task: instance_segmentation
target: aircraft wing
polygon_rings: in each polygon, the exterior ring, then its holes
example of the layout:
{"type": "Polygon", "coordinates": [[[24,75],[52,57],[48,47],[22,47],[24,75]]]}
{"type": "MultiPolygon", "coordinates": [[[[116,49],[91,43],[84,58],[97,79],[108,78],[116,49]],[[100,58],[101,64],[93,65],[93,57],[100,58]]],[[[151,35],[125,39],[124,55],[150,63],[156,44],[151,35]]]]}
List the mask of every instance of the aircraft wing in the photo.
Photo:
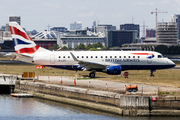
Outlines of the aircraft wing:
{"type": "Polygon", "coordinates": [[[106,68],[106,66],[100,63],[93,62],[87,61],[78,60],[73,54],[73,53],[70,52],[71,55],[75,62],[76,60],[80,66],[78,67],[83,67],[81,66],[85,67],[83,69],[84,71],[92,69],[92,68],[97,69],[102,69],[106,68]]]}

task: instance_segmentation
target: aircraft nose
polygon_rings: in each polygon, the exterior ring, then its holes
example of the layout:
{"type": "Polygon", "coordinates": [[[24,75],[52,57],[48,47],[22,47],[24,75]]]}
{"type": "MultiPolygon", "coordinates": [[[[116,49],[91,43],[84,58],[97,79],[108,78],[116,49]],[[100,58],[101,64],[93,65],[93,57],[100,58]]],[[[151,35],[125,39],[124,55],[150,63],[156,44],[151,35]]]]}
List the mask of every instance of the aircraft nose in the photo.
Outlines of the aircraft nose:
{"type": "Polygon", "coordinates": [[[176,65],[173,61],[169,60],[168,63],[170,67],[175,67],[176,65]]]}

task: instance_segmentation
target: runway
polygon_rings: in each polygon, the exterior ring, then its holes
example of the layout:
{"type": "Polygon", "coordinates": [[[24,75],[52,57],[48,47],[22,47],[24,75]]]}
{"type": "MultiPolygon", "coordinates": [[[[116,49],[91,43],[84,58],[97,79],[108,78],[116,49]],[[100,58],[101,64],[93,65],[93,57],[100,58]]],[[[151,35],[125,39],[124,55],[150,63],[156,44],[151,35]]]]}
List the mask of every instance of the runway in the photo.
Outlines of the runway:
{"type": "MultiPolygon", "coordinates": [[[[88,87],[97,89],[104,90],[108,89],[110,91],[115,91],[113,92],[120,91],[124,91],[125,89],[125,85],[138,85],[138,92],[139,94],[143,92],[143,94],[157,94],[159,90],[160,91],[180,91],[180,88],[169,87],[159,86],[144,84],[138,84],[128,83],[124,82],[124,83],[119,82],[115,82],[111,81],[100,80],[100,78],[92,79],[91,78],[89,79],[86,78],[85,80],[81,79],[82,80],[76,80],[76,86],[81,87],[88,87]]],[[[60,84],[61,78],[61,76],[38,76],[38,80],[37,81],[47,82],[55,84],[60,84]]],[[[74,77],[62,76],[62,85],[68,85],[73,86],[75,78],[74,77]]],[[[132,92],[132,94],[136,94],[134,93],[132,92]]],[[[36,78],[37,80],[37,75],[36,78]]]]}

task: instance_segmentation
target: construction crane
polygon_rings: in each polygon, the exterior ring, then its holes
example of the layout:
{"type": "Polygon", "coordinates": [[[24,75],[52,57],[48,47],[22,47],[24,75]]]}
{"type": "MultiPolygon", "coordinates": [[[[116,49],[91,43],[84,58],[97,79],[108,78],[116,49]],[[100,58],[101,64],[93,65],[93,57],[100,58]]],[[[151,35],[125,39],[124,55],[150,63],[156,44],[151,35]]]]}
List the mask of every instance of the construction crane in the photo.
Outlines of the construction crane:
{"type": "Polygon", "coordinates": [[[157,14],[159,13],[163,13],[163,14],[168,12],[158,12],[157,9],[157,7],[155,12],[151,12],[151,14],[155,13],[156,15],[156,32],[157,30],[157,14]]]}
{"type": "Polygon", "coordinates": [[[97,17],[95,13],[94,14],[94,15],[97,21],[98,21],[98,25],[99,25],[99,21],[100,22],[97,17]]]}

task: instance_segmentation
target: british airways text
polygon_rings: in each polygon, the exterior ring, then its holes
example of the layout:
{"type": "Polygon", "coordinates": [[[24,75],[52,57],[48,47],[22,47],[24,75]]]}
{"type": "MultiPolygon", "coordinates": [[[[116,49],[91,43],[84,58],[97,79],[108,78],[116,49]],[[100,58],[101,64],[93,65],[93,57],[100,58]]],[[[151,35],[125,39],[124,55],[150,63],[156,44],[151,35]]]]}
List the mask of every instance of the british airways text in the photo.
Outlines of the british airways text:
{"type": "Polygon", "coordinates": [[[105,59],[105,62],[140,62],[140,60],[138,59],[105,59]]]}

